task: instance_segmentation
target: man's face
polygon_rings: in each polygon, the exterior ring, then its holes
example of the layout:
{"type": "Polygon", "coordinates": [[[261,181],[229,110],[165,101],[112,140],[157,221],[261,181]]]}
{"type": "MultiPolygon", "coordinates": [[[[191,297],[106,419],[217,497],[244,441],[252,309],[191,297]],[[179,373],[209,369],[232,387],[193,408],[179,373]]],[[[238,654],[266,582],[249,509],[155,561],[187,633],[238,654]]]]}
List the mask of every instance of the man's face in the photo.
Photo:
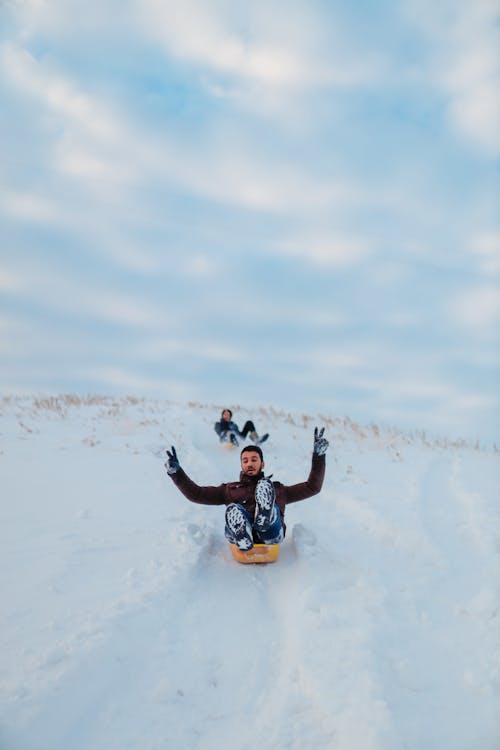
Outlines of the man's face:
{"type": "Polygon", "coordinates": [[[243,473],[249,476],[254,476],[258,474],[264,467],[264,463],[261,459],[259,454],[254,451],[245,451],[241,456],[241,466],[243,473]]]}
{"type": "Polygon", "coordinates": [[[231,412],[230,414],[229,410],[224,410],[222,413],[222,418],[227,421],[231,421],[231,412]]]}

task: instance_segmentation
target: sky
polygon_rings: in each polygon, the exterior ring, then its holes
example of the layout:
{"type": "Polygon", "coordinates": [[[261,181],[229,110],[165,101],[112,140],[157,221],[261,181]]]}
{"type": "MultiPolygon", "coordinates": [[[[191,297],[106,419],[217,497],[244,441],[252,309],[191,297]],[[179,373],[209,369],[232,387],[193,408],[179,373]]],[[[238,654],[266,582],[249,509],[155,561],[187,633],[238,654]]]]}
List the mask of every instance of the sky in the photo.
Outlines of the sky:
{"type": "Polygon", "coordinates": [[[0,387],[4,393],[79,393],[122,394],[248,407],[270,405],[485,441],[500,440],[500,96],[499,0],[306,1],[170,0],[0,0],[0,387]]]}

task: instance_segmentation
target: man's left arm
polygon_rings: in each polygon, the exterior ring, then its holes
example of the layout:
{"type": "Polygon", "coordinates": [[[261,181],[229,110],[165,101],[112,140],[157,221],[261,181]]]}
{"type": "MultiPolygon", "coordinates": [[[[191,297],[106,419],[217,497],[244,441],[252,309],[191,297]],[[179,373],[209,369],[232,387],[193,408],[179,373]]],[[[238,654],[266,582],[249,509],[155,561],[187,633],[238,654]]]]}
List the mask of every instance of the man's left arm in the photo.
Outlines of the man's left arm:
{"type": "Polygon", "coordinates": [[[323,437],[324,431],[324,427],[320,431],[315,427],[313,453],[310,473],[306,481],[298,484],[285,487],[286,501],[287,504],[299,501],[313,496],[319,493],[322,488],[325,474],[326,464],[326,460],[325,455],[329,445],[328,441],[323,437]]]}

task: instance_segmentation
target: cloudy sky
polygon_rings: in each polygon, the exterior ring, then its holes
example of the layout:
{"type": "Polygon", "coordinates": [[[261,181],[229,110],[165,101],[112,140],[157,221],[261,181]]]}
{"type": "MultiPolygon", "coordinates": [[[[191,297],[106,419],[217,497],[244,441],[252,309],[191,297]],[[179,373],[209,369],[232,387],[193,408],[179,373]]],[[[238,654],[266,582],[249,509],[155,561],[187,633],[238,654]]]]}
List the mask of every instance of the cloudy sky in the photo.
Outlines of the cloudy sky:
{"type": "Polygon", "coordinates": [[[271,405],[431,431],[438,434],[495,440],[500,439],[500,193],[499,0],[359,0],[256,0],[0,0],[0,385],[4,393],[73,392],[134,395],[250,406],[271,405]]]}

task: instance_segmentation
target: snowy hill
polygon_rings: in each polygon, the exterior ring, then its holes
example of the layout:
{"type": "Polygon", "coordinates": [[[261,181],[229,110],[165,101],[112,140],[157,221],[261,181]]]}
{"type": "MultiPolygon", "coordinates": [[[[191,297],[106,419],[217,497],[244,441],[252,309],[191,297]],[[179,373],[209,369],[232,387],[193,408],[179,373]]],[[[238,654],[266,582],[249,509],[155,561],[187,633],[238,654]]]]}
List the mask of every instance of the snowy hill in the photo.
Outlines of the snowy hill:
{"type": "Polygon", "coordinates": [[[221,406],[134,400],[58,398],[2,400],[0,414],[1,560],[2,600],[0,631],[2,640],[0,739],[1,750],[219,750],[236,746],[242,750],[496,750],[500,745],[499,453],[494,451],[354,424],[348,420],[290,414],[273,409],[234,410],[237,423],[253,417],[259,430],[272,433],[265,447],[266,469],[286,484],[303,481],[309,472],[314,424],[324,424],[330,443],[325,484],[320,495],[287,508],[288,533],[277,565],[240,566],[231,559],[223,535],[223,509],[192,505],[177,491],[163,467],[165,447],[175,444],[183,468],[199,484],[216,484],[238,478],[239,454],[219,447],[212,427],[221,406]]]}

